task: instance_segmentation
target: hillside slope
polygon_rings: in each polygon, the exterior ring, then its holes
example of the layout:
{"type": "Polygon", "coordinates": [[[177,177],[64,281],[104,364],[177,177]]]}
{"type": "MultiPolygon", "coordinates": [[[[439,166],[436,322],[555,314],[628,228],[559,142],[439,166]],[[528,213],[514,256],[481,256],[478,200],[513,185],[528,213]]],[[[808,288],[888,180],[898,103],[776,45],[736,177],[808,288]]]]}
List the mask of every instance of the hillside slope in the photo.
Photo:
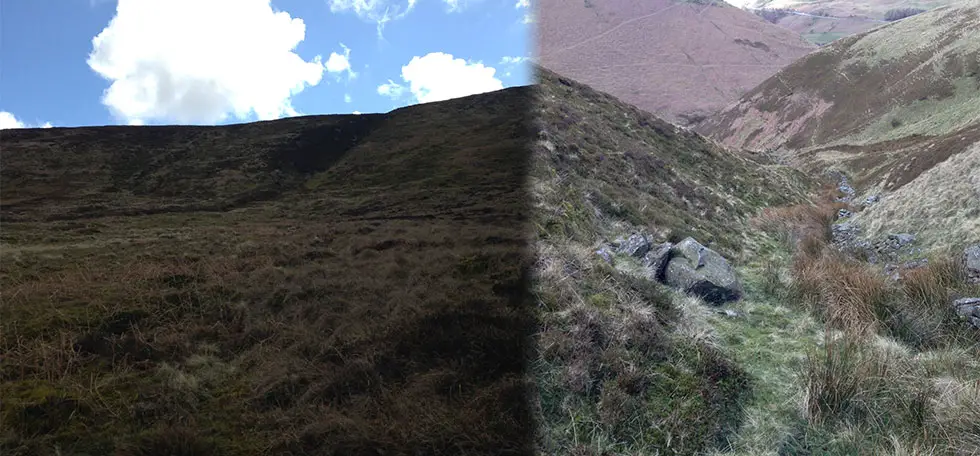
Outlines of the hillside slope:
{"type": "Polygon", "coordinates": [[[747,93],[738,101],[697,127],[698,131],[734,148],[776,151],[779,156],[812,170],[838,166],[851,173],[862,188],[897,189],[925,170],[979,140],[977,126],[980,122],[980,2],[970,1],[958,6],[943,8],[917,15],[871,31],[840,40],[795,62],[747,93]]]}
{"type": "Polygon", "coordinates": [[[685,124],[722,108],[778,70],[816,48],[791,31],[775,26],[748,12],[720,2],[689,2],[678,0],[657,0],[641,2],[622,0],[590,0],[571,2],[556,0],[541,0],[538,5],[536,38],[538,63],[544,67],[580,81],[672,122],[685,124]]]}
{"type": "Polygon", "coordinates": [[[748,222],[765,207],[800,202],[815,183],[806,176],[782,165],[760,163],[722,149],[701,136],[675,126],[618,99],[545,69],[539,69],[531,193],[535,205],[533,220],[537,240],[534,290],[541,328],[536,338],[540,352],[532,365],[539,391],[536,407],[541,419],[540,454],[697,454],[724,446],[744,423],[743,409],[757,389],[758,381],[734,361],[708,334],[705,319],[711,313],[701,301],[667,289],[643,271],[637,259],[618,253],[605,260],[598,254],[612,240],[644,232],[652,244],[692,237],[714,249],[742,270],[770,245],[748,222]]]}
{"type": "Polygon", "coordinates": [[[524,364],[531,324],[524,306],[528,208],[526,184],[532,88],[521,87],[443,102],[413,106],[380,115],[304,117],[221,127],[109,127],[6,130],[2,133],[0,264],[0,351],[4,357],[0,370],[0,453],[7,455],[105,454],[286,455],[528,454],[533,424],[525,399],[524,364]]]}
{"type": "Polygon", "coordinates": [[[816,0],[812,1],[790,0],[749,0],[744,6],[751,10],[763,8],[771,10],[766,14],[774,24],[798,32],[807,40],[822,45],[844,37],[868,31],[885,23],[889,19],[914,12],[925,11],[953,4],[958,0],[929,0],[925,1],[891,0],[856,1],[852,0],[816,0]]]}
{"type": "MultiPolygon", "coordinates": [[[[976,454],[980,447],[976,400],[980,334],[956,313],[951,300],[979,295],[980,287],[967,283],[960,256],[980,225],[977,148],[947,158],[864,210],[838,199],[848,193],[837,182],[816,192],[823,169],[805,172],[765,160],[769,155],[728,150],[698,134],[670,124],[623,101],[548,70],[540,70],[531,177],[536,250],[533,289],[538,317],[537,355],[531,366],[538,387],[534,407],[539,416],[539,454],[649,454],[737,456],[842,454],[864,456],[887,454],[976,454]],[[722,303],[684,292],[655,273],[658,256],[666,243],[690,245],[689,235],[728,261],[745,288],[739,299],[722,303]],[[934,251],[894,281],[877,266],[836,248],[833,223],[858,221],[880,232],[906,228],[919,235],[914,245],[958,247],[960,252],[934,251]]],[[[669,254],[675,246],[667,245],[668,268],[687,259],[669,254]]]]}

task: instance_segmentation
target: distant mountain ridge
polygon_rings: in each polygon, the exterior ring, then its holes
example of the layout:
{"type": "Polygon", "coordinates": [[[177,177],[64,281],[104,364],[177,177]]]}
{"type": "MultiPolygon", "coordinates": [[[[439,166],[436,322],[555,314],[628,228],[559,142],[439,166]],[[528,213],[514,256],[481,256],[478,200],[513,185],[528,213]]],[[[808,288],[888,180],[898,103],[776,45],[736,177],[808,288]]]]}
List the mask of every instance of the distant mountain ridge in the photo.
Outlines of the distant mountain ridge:
{"type": "Polygon", "coordinates": [[[814,174],[834,168],[847,174],[861,198],[880,195],[885,202],[855,215],[854,222],[867,227],[861,237],[871,241],[898,229],[922,235],[924,247],[940,246],[949,240],[976,238],[980,219],[980,187],[975,176],[980,175],[980,44],[980,2],[973,0],[919,14],[840,40],[795,62],[744,95],[740,100],[694,128],[733,149],[758,153],[814,174]]]}
{"type": "MultiPolygon", "coordinates": [[[[696,127],[699,132],[737,149],[781,151],[779,155],[787,159],[832,161],[843,153],[865,161],[858,167],[871,169],[879,177],[888,174],[881,166],[886,162],[910,158],[904,153],[888,158],[875,150],[906,151],[921,155],[928,143],[959,144],[955,150],[962,150],[972,142],[960,138],[972,137],[980,118],[980,3],[973,1],[958,7],[941,8],[840,40],[795,62],[747,93],[738,101],[696,127]],[[940,140],[947,135],[951,141],[940,140]]],[[[896,188],[916,176],[908,175],[891,185],[896,188]]],[[[929,152],[930,161],[941,160],[937,154],[929,152]]],[[[955,152],[949,148],[944,148],[945,157],[955,152]]]]}

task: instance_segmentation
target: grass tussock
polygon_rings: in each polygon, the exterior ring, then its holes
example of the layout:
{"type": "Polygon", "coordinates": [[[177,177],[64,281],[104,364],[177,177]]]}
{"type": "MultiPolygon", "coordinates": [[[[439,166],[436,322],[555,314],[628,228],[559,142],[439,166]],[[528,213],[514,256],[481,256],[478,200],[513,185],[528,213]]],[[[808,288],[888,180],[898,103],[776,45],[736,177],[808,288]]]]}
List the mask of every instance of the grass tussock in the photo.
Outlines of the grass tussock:
{"type": "MultiPolygon", "coordinates": [[[[542,314],[542,330],[538,335],[540,355],[535,364],[542,424],[542,449],[550,453],[596,454],[640,452],[659,447],[674,454],[689,454],[719,445],[738,427],[742,404],[750,391],[748,376],[717,346],[680,333],[678,326],[683,311],[675,305],[676,297],[649,279],[618,271],[602,262],[589,259],[583,269],[544,267],[537,286],[539,299],[562,307],[542,314]],[[555,279],[548,274],[576,274],[576,281],[555,279]]],[[[566,246],[545,251],[554,260],[575,258],[574,247],[566,246]]]]}
{"type": "Polygon", "coordinates": [[[806,207],[790,207],[768,213],[767,225],[777,227],[770,233],[798,238],[788,270],[791,279],[783,291],[775,264],[763,264],[759,287],[772,297],[785,296],[790,302],[822,321],[826,328],[822,345],[811,348],[798,370],[800,394],[800,419],[782,441],[779,454],[974,454],[979,451],[976,401],[967,398],[976,392],[975,379],[980,373],[977,355],[977,332],[956,315],[950,301],[977,291],[975,286],[967,285],[958,257],[934,253],[924,267],[903,272],[901,280],[893,281],[877,267],[844,254],[828,244],[824,229],[833,221],[834,204],[827,202],[806,207]]]}
{"type": "Polygon", "coordinates": [[[830,242],[831,238],[830,225],[835,221],[838,210],[843,209],[854,209],[846,203],[835,201],[834,197],[841,195],[834,187],[824,186],[813,201],[794,205],[767,207],[757,216],[750,220],[751,226],[775,237],[783,242],[789,250],[793,251],[800,247],[808,254],[813,255],[825,244],[830,242]]]}
{"type": "Polygon", "coordinates": [[[872,333],[877,331],[880,320],[886,316],[893,293],[885,277],[869,265],[852,260],[840,254],[828,252],[825,246],[825,251],[814,256],[802,249],[793,266],[793,294],[797,302],[810,311],[831,328],[859,333],[872,333]]]}

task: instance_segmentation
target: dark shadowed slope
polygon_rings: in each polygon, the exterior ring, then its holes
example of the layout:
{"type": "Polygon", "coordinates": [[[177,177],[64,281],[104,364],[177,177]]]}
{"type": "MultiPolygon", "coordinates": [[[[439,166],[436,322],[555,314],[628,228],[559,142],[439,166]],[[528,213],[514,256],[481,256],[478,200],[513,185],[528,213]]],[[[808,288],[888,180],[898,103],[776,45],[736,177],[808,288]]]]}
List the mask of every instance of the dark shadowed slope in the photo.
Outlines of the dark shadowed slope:
{"type": "Polygon", "coordinates": [[[539,63],[544,67],[582,82],[676,123],[687,123],[720,109],[786,65],[815,48],[792,32],[769,23],[746,11],[718,2],[712,5],[672,0],[633,1],[629,0],[543,0],[538,3],[537,42],[539,63]]]}
{"type": "Polygon", "coordinates": [[[533,426],[526,404],[524,366],[530,323],[525,307],[528,133],[531,113],[531,87],[521,87],[449,101],[408,107],[384,115],[305,117],[222,127],[113,127],[2,131],[0,266],[0,341],[1,453],[5,455],[99,454],[290,455],[528,454],[533,426]]]}
{"type": "Polygon", "coordinates": [[[783,157],[797,159],[802,166],[825,168],[831,164],[841,165],[854,174],[860,186],[895,189],[912,180],[920,173],[980,139],[980,2],[971,1],[954,8],[943,8],[911,17],[866,33],[843,39],[794,63],[753,89],[738,101],[696,129],[732,147],[756,150],[780,150],[783,157]]]}

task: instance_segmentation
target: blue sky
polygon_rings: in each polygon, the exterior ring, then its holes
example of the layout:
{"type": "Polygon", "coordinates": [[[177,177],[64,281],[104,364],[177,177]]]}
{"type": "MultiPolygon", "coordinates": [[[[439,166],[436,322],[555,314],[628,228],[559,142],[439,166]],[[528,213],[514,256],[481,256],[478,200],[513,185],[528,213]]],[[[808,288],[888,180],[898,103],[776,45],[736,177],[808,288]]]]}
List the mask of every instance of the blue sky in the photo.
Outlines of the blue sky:
{"type": "Polygon", "coordinates": [[[527,1],[511,0],[5,0],[0,3],[0,128],[129,124],[227,124],[297,115],[386,112],[401,106],[451,98],[530,83],[530,74],[523,59],[529,55],[530,22],[527,1]]]}

